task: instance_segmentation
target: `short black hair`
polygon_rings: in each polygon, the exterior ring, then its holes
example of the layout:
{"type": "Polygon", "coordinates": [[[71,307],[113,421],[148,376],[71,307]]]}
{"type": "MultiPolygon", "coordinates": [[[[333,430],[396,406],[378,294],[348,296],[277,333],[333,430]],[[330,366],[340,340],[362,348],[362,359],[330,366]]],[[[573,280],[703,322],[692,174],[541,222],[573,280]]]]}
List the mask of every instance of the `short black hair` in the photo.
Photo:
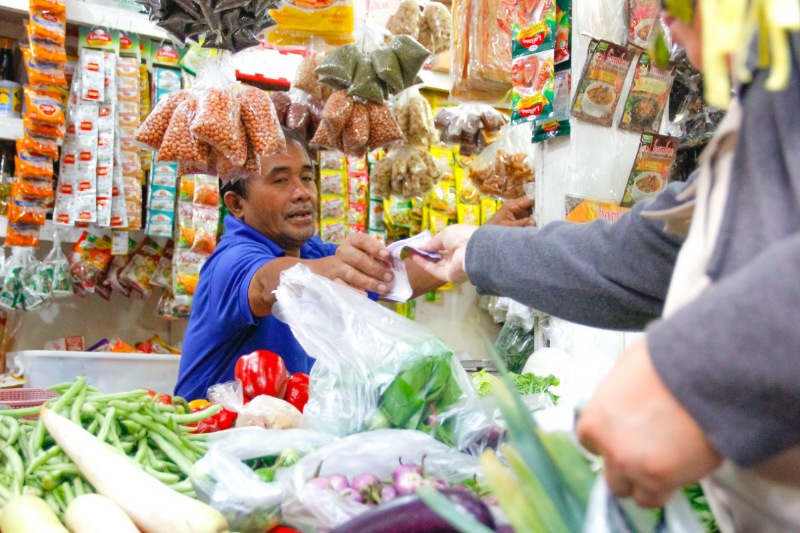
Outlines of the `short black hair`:
{"type": "MultiPolygon", "coordinates": [[[[224,185],[220,182],[220,197],[222,198],[229,191],[234,192],[243,198],[247,198],[247,192],[249,180],[245,178],[233,181],[224,185]]],[[[282,130],[287,143],[294,142],[301,146],[309,159],[311,159],[311,151],[307,139],[301,135],[295,130],[282,126],[282,130]]]]}

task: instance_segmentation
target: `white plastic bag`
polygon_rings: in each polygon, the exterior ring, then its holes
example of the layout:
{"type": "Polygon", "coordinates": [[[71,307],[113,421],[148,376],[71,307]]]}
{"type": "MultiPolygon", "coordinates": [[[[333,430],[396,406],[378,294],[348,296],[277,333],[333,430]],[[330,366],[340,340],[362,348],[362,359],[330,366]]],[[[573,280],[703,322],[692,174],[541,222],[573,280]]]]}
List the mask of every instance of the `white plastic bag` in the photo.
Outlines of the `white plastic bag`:
{"type": "Polygon", "coordinates": [[[305,351],[317,360],[310,374],[310,395],[304,411],[305,427],[343,436],[365,430],[386,428],[417,429],[430,433],[436,438],[461,450],[480,453],[492,425],[478,405],[477,396],[469,378],[449,347],[425,328],[372,301],[351,289],[314,274],[305,266],[297,265],[281,273],[281,283],[276,291],[277,303],[273,310],[275,316],[288,324],[305,351]]]}
{"type": "Polygon", "coordinates": [[[335,437],[327,434],[298,429],[286,430],[268,430],[260,428],[250,427],[209,434],[210,448],[206,455],[194,465],[190,478],[199,499],[221,512],[226,519],[231,529],[243,533],[262,533],[277,524],[281,503],[286,495],[281,483],[265,483],[243,461],[261,457],[278,455],[286,449],[293,449],[303,454],[334,441],[335,437]]]}
{"type": "Polygon", "coordinates": [[[326,531],[370,509],[367,505],[353,501],[332,490],[320,490],[307,482],[312,478],[340,474],[350,479],[365,472],[372,473],[382,480],[391,480],[392,472],[401,464],[424,464],[426,476],[440,478],[450,483],[459,483],[480,475],[480,468],[477,458],[457,451],[418,431],[398,430],[379,430],[349,436],[329,444],[306,456],[278,478],[286,488],[286,498],[282,507],[282,516],[288,523],[308,531],[326,531]]]}

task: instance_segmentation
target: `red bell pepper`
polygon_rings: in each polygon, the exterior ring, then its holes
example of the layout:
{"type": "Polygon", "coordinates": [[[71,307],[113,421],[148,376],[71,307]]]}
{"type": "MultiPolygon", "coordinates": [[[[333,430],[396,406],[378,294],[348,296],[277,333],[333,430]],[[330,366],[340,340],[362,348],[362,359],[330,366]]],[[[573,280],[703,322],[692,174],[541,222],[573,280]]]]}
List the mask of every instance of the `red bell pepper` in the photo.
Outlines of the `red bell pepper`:
{"type": "Polygon", "coordinates": [[[277,526],[270,530],[269,529],[269,533],[300,533],[300,531],[286,526],[277,526]]]}
{"type": "Polygon", "coordinates": [[[286,392],[283,399],[297,408],[302,413],[308,400],[309,376],[303,373],[294,373],[288,381],[286,392]]]}
{"type": "Polygon", "coordinates": [[[199,422],[192,433],[198,434],[201,433],[209,433],[229,429],[234,425],[235,421],[238,417],[238,413],[234,411],[230,411],[224,408],[222,408],[218,413],[210,417],[199,422]]]}
{"type": "Polygon", "coordinates": [[[172,397],[168,394],[159,394],[155,391],[151,390],[147,390],[147,395],[152,398],[156,398],[156,402],[165,405],[173,405],[172,397]]]}
{"type": "Polygon", "coordinates": [[[289,374],[281,357],[275,353],[265,350],[257,350],[247,355],[241,356],[235,366],[235,378],[242,382],[244,395],[248,400],[260,395],[266,395],[283,399],[286,390],[289,374]]]}

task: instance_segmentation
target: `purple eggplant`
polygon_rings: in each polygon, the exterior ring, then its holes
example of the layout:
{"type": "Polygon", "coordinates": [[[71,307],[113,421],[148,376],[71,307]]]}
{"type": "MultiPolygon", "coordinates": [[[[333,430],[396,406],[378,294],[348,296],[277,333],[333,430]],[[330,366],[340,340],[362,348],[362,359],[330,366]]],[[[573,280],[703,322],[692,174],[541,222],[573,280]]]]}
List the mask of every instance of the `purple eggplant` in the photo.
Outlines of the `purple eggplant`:
{"type": "Polygon", "coordinates": [[[359,493],[365,502],[370,503],[380,503],[380,496],[382,485],[380,479],[375,475],[371,473],[363,473],[354,477],[351,484],[351,488],[359,493]]]}
{"type": "Polygon", "coordinates": [[[326,477],[327,481],[328,479],[330,489],[340,493],[346,489],[350,488],[350,484],[345,476],[340,474],[333,474],[326,477]]]}
{"type": "MultiPolygon", "coordinates": [[[[457,529],[441,518],[416,495],[411,495],[398,498],[360,515],[346,523],[339,526],[329,533],[458,533],[457,529]]],[[[474,519],[488,527],[494,529],[494,520],[491,513],[481,500],[474,496],[450,489],[439,491],[450,500],[461,512],[471,515],[474,519]]]]}
{"type": "Polygon", "coordinates": [[[414,464],[402,464],[394,470],[392,478],[395,491],[398,496],[405,496],[415,493],[417,489],[424,485],[425,480],[422,467],[414,464]]]}
{"type": "Polygon", "coordinates": [[[359,503],[365,503],[365,500],[361,493],[353,488],[345,488],[340,494],[347,499],[359,503]]]}
{"type": "Polygon", "coordinates": [[[397,494],[393,486],[389,485],[385,485],[381,488],[380,495],[380,503],[387,503],[396,499],[397,498],[397,494]]]}
{"type": "Polygon", "coordinates": [[[330,489],[330,481],[326,478],[322,478],[318,477],[311,479],[308,483],[308,485],[318,490],[326,490],[330,489]]]}

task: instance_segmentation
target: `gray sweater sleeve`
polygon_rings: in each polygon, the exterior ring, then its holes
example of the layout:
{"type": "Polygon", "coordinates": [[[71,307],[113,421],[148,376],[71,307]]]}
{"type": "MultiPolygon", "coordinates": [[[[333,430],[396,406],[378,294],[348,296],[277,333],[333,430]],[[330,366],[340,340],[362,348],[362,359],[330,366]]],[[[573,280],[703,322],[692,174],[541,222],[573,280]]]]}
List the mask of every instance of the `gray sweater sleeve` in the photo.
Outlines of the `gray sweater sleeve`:
{"type": "Polygon", "coordinates": [[[800,311],[800,233],[776,243],[737,273],[721,280],[699,298],[680,309],[668,319],[652,324],[647,333],[649,351],[657,372],[671,391],[695,418],[721,453],[741,466],[751,466],[777,453],[800,443],[800,363],[800,327],[797,323],[800,311]]]}
{"type": "Polygon", "coordinates": [[[641,209],[656,210],[677,206],[675,197],[685,186],[681,183],[673,183],[652,202],[638,204],[613,224],[603,220],[585,224],[555,222],[540,228],[513,228],[494,226],[483,226],[476,231],[468,243],[465,262],[466,272],[479,293],[508,296],[535,309],[581,324],[602,328],[624,330],[639,330],[661,314],[668,286],[682,239],[663,232],[663,223],[641,217],[641,209]]]}

